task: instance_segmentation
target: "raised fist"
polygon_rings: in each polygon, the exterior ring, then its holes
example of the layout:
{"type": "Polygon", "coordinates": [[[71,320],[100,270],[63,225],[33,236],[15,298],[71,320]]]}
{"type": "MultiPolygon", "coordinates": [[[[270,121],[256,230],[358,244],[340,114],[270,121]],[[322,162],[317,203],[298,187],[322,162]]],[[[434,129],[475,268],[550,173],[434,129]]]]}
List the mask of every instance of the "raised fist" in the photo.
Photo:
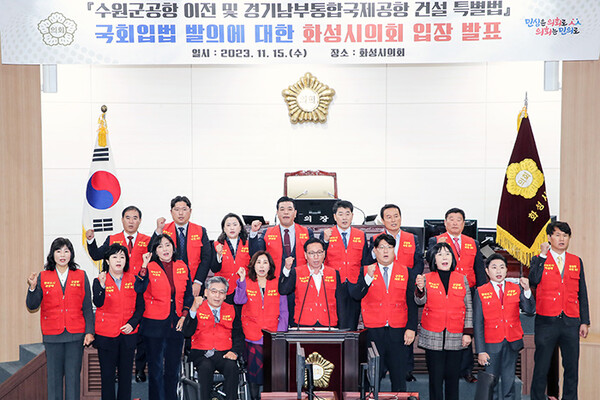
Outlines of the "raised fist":
{"type": "Polygon", "coordinates": [[[251,224],[251,231],[254,232],[258,232],[260,229],[262,225],[261,221],[257,220],[253,220],[251,224]]]}
{"type": "Polygon", "coordinates": [[[329,242],[329,240],[332,234],[332,229],[330,228],[328,228],[323,231],[323,238],[322,238],[324,242],[329,242]]]}
{"type": "Polygon", "coordinates": [[[93,239],[94,239],[94,230],[92,229],[90,229],[85,232],[86,239],[90,241],[93,239]]]}
{"type": "Polygon", "coordinates": [[[425,281],[424,275],[420,274],[418,275],[417,276],[415,282],[416,287],[421,291],[424,289],[425,281]]]}
{"type": "Polygon", "coordinates": [[[157,226],[156,233],[158,234],[162,234],[163,231],[166,224],[166,219],[163,217],[161,217],[157,219],[157,226]]]}

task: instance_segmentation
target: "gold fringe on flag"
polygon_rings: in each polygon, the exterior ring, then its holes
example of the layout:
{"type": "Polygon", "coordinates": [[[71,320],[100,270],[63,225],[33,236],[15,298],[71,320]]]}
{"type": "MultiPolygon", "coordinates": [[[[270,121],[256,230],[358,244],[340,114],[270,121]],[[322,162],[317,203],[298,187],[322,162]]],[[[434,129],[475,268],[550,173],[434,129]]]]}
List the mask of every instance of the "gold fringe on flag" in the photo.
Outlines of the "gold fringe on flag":
{"type": "Polygon", "coordinates": [[[540,253],[540,244],[547,241],[547,237],[546,228],[550,221],[549,219],[548,221],[540,231],[531,247],[527,247],[508,232],[498,225],[496,228],[496,242],[506,250],[510,254],[529,268],[531,258],[540,253]]]}
{"type": "Polygon", "coordinates": [[[524,106],[521,111],[518,115],[517,125],[517,132],[519,131],[521,124],[521,123],[523,119],[528,117],[527,111],[527,107],[525,106],[524,106]]]}
{"type": "Polygon", "coordinates": [[[102,112],[101,116],[99,117],[98,122],[99,126],[97,131],[98,133],[98,145],[101,147],[106,147],[107,142],[106,140],[106,136],[108,132],[107,127],[107,125],[105,117],[105,112],[102,112]]]}

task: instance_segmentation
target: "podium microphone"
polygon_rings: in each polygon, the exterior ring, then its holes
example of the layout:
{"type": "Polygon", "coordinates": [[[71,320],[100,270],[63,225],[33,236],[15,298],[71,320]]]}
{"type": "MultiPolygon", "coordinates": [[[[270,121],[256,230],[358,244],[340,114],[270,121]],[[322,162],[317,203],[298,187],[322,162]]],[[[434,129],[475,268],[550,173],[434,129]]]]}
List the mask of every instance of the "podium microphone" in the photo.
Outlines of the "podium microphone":
{"type": "Polygon", "coordinates": [[[298,317],[296,327],[299,331],[300,326],[301,316],[303,312],[304,306],[310,284],[310,280],[312,279],[312,274],[310,274],[309,277],[309,281],[308,281],[306,289],[302,303],[300,313],[298,317]]]}
{"type": "Polygon", "coordinates": [[[297,199],[302,196],[307,194],[308,193],[308,189],[305,189],[305,190],[293,198],[296,199],[297,199]]]}
{"type": "Polygon", "coordinates": [[[323,273],[322,278],[322,288],[324,291],[325,297],[326,307],[328,318],[328,330],[331,331],[331,320],[329,308],[329,305],[327,297],[327,292],[325,286],[325,276],[323,273]]]}

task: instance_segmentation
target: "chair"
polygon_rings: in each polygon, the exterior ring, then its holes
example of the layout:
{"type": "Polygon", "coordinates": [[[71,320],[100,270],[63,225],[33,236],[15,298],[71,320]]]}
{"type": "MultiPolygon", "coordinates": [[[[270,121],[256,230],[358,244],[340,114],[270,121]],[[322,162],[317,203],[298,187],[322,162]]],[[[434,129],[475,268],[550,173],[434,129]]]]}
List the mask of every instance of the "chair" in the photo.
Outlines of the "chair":
{"type": "Polygon", "coordinates": [[[319,170],[314,171],[310,170],[302,170],[294,172],[286,172],[284,175],[284,195],[292,198],[313,199],[325,199],[338,198],[337,183],[337,174],[334,172],[327,172],[319,170]]]}

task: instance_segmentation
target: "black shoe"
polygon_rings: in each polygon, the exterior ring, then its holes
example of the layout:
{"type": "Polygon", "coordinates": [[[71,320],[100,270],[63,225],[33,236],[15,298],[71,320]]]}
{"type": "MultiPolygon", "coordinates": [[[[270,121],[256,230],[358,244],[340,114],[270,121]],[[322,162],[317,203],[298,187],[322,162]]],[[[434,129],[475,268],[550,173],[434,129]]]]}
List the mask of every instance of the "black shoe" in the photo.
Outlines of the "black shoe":
{"type": "Polygon", "coordinates": [[[146,381],[146,375],[144,371],[145,370],[139,370],[141,371],[136,371],[135,378],[136,382],[140,383],[146,381]]]}
{"type": "Polygon", "coordinates": [[[410,372],[406,374],[406,381],[409,382],[413,382],[417,381],[416,377],[411,373],[413,372],[410,372]]]}
{"type": "Polygon", "coordinates": [[[468,375],[464,375],[463,378],[466,382],[471,383],[475,383],[477,382],[477,378],[474,375],[470,374],[466,374],[468,375]]]}

